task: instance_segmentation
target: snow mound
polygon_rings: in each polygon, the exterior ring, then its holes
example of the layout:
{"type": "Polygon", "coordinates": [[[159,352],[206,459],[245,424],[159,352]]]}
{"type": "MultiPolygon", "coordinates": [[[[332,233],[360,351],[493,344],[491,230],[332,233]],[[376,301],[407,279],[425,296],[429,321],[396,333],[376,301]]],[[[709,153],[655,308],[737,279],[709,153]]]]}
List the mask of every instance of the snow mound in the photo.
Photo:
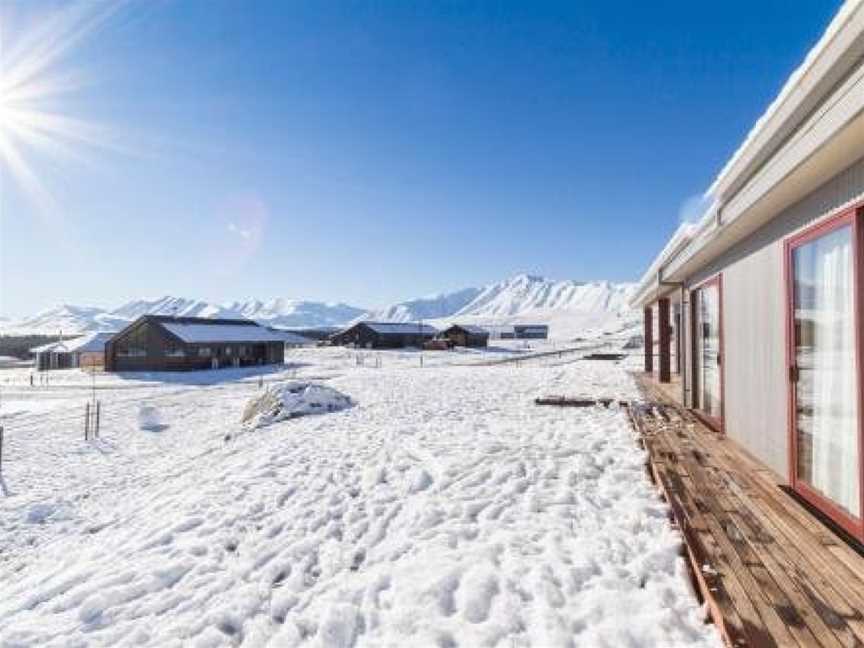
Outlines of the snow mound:
{"type": "Polygon", "coordinates": [[[147,431],[159,431],[164,428],[159,410],[153,405],[144,404],[139,407],[137,419],[139,429],[147,431]]]}
{"type": "Polygon", "coordinates": [[[349,397],[330,387],[311,382],[289,381],[270,385],[261,393],[250,399],[245,408],[241,420],[243,424],[249,428],[259,428],[286,419],[296,418],[301,416],[341,411],[354,405],[349,397]]]}

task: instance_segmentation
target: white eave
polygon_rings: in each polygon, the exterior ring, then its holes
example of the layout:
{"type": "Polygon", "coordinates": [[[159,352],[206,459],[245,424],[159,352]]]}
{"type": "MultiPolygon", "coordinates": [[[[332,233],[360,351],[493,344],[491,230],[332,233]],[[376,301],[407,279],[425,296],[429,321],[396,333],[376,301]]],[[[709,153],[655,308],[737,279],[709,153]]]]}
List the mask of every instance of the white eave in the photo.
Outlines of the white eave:
{"type": "Polygon", "coordinates": [[[630,305],[642,307],[671,289],[660,282],[684,282],[690,274],[859,159],[864,151],[864,0],[851,0],[843,6],[822,37],[730,160],[707,193],[714,203],[686,242],[673,245],[673,237],[644,276],[630,305]]]}

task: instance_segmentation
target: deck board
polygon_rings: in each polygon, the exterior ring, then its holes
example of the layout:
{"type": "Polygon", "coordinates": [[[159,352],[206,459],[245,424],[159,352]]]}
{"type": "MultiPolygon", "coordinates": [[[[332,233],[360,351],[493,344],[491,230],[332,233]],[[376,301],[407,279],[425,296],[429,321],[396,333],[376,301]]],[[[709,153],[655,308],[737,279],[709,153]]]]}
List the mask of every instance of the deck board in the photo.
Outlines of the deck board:
{"type": "Polygon", "coordinates": [[[631,406],[631,418],[648,455],[648,468],[670,505],[675,524],[680,528],[694,575],[714,621],[728,646],[776,646],[827,648],[837,646],[864,646],[864,557],[779,486],[783,480],[734,443],[710,430],[650,378],[635,374],[646,401],[631,406]]]}

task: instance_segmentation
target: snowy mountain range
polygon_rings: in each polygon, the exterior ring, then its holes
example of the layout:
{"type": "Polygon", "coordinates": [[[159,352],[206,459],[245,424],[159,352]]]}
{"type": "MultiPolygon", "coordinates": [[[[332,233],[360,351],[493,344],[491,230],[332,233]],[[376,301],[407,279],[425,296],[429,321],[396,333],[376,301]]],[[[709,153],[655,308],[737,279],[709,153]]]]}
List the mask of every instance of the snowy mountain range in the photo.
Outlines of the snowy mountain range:
{"type": "Polygon", "coordinates": [[[626,323],[634,318],[626,303],[636,287],[631,283],[555,281],[532,275],[520,275],[480,288],[469,288],[397,303],[382,309],[369,310],[340,303],[329,303],[278,298],[266,301],[252,300],[218,304],[197,300],[167,296],[154,300],[134,300],[114,309],[63,304],[18,321],[0,321],[0,333],[71,333],[118,329],[144,314],[208,317],[244,317],[266,325],[291,328],[339,326],[363,319],[403,322],[423,319],[441,325],[455,320],[476,324],[547,323],[555,337],[570,337],[588,329],[607,328],[619,322],[626,323]]]}

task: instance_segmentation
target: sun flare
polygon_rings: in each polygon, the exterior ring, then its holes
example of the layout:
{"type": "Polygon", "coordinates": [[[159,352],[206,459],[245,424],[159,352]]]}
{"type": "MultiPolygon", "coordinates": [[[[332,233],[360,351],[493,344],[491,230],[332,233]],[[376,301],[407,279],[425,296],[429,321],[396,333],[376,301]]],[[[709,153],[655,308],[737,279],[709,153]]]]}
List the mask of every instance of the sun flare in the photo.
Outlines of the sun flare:
{"type": "Polygon", "coordinates": [[[50,210],[55,206],[51,195],[39,173],[37,159],[43,157],[48,160],[81,157],[86,146],[97,147],[103,144],[99,139],[104,130],[92,123],[67,113],[63,101],[65,97],[81,90],[80,75],[72,73],[65,64],[71,51],[116,11],[118,3],[81,3],[71,4],[44,16],[32,25],[22,27],[12,24],[12,16],[0,14],[0,170],[4,179],[9,178],[11,185],[22,193],[24,197],[44,210],[50,210]]]}

